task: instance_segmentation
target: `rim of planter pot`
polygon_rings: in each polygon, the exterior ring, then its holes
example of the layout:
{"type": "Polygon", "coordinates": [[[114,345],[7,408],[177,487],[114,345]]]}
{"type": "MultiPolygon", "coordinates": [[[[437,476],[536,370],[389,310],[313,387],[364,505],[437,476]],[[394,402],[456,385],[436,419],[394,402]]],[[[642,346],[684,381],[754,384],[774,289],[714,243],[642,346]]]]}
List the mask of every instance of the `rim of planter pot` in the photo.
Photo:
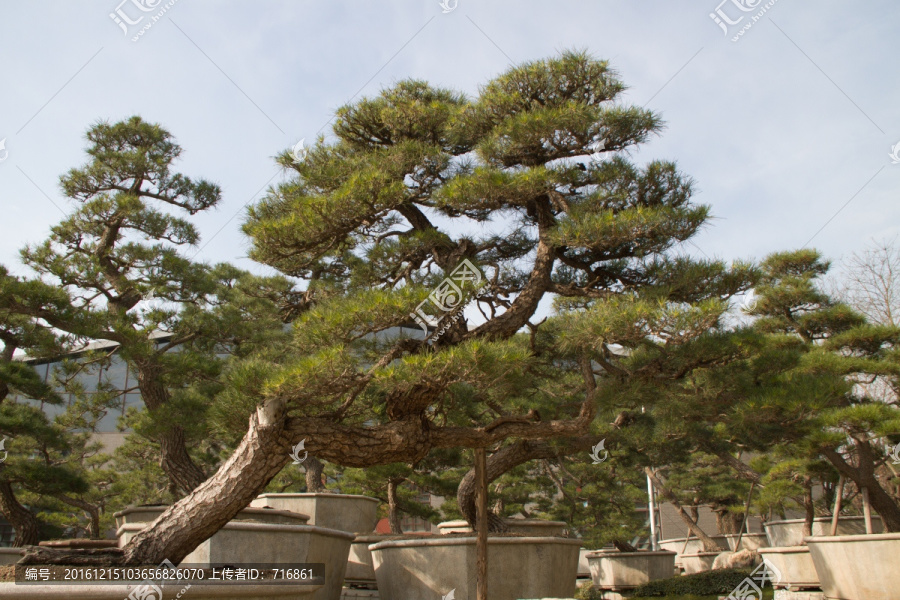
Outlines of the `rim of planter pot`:
{"type": "Polygon", "coordinates": [[[704,552],[681,554],[682,559],[685,558],[702,557],[717,556],[725,552],[732,552],[729,550],[720,550],[722,551],[704,552]]]}
{"type": "MultiPolygon", "coordinates": [[[[369,551],[392,548],[432,546],[474,545],[477,537],[462,537],[434,536],[421,539],[388,540],[373,544],[369,546],[369,551]]],[[[510,544],[563,544],[581,546],[581,540],[556,537],[502,537],[490,536],[487,543],[491,545],[510,544]]]]}
{"type": "Polygon", "coordinates": [[[266,493],[258,495],[257,498],[275,497],[279,498],[300,497],[306,498],[317,497],[353,498],[358,499],[362,499],[378,503],[379,500],[368,496],[351,494],[341,494],[325,492],[317,492],[313,493],[266,493]]]}
{"type": "MultiPolygon", "coordinates": [[[[512,522],[517,524],[538,525],[557,527],[567,527],[567,523],[560,521],[552,521],[540,519],[524,519],[510,518],[508,519],[504,519],[505,522],[512,522]]],[[[464,520],[455,520],[438,523],[438,526],[452,527],[471,526],[468,522],[464,520]]]]}
{"type": "MultiPolygon", "coordinates": [[[[238,530],[261,531],[284,531],[296,533],[317,533],[322,535],[347,539],[352,541],[356,536],[352,533],[339,530],[310,525],[296,525],[278,524],[231,521],[225,524],[221,529],[238,530]]],[[[122,532],[143,530],[150,523],[125,523],[117,529],[117,538],[122,532]]]]}
{"type": "Polygon", "coordinates": [[[385,540],[390,537],[396,537],[396,534],[357,534],[354,539],[353,544],[362,543],[373,543],[385,540]]]}
{"type": "Polygon", "coordinates": [[[601,551],[588,552],[585,556],[588,558],[609,557],[620,556],[628,557],[645,556],[666,556],[670,555],[674,556],[678,554],[673,551],[662,550],[656,551],[648,551],[622,552],[617,550],[601,551]]]}
{"type": "MultiPolygon", "coordinates": [[[[801,524],[805,522],[805,519],[801,518],[797,519],[791,519],[771,521],[764,523],[764,526],[770,525],[791,524],[801,524]]],[[[847,520],[864,520],[865,516],[859,516],[849,515],[847,516],[840,516],[838,521],[847,520]]],[[[825,516],[823,517],[816,517],[812,520],[815,522],[831,522],[833,517],[825,516]]],[[[872,514],[872,520],[880,520],[880,516],[872,514]]]]}
{"type": "MultiPolygon", "coordinates": [[[[257,507],[248,507],[241,510],[233,519],[239,519],[243,515],[253,516],[254,515],[271,515],[307,521],[312,517],[302,513],[280,509],[257,507]]],[[[120,518],[136,512],[144,512],[158,507],[163,511],[171,505],[153,505],[151,506],[145,506],[129,507],[115,513],[114,518],[120,518]]]]}
{"type": "Polygon", "coordinates": [[[847,542],[868,541],[881,541],[900,540],[900,532],[892,533],[868,534],[863,534],[836,536],[814,536],[804,537],[804,542],[809,543],[847,542]]]}
{"type": "MultiPolygon", "coordinates": [[[[685,537],[681,537],[679,538],[674,538],[664,539],[659,541],[660,544],[665,543],[680,542],[682,543],[689,539],[692,541],[700,541],[700,539],[696,537],[687,538],[685,537]]],[[[712,539],[721,538],[725,537],[725,534],[717,534],[710,536],[712,539]]]]}
{"type": "Polygon", "coordinates": [[[809,553],[809,548],[806,546],[784,546],[780,547],[768,547],[760,548],[755,551],[760,554],[782,554],[805,553],[809,553]]]}
{"type": "Polygon", "coordinates": [[[757,536],[766,536],[767,534],[763,532],[759,532],[747,533],[746,532],[742,534],[722,534],[723,537],[728,538],[735,538],[740,537],[744,538],[757,536]]]}

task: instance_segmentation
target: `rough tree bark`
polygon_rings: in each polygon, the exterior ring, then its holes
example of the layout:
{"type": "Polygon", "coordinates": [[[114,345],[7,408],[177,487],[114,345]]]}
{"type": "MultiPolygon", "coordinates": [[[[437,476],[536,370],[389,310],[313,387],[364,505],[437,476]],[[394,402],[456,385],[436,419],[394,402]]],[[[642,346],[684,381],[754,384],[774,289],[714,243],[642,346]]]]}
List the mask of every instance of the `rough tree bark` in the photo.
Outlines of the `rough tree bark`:
{"type": "Polygon", "coordinates": [[[321,461],[314,457],[308,456],[307,460],[303,462],[306,470],[305,474],[306,490],[309,493],[321,493],[326,491],[326,487],[323,480],[324,465],[321,461]]]}
{"type": "Polygon", "coordinates": [[[387,484],[388,508],[388,516],[391,533],[398,535],[403,534],[401,523],[397,490],[398,486],[405,479],[398,477],[389,477],[387,484]]]}
{"type": "MultiPolygon", "coordinates": [[[[157,437],[160,444],[160,465],[172,484],[185,495],[201,484],[206,478],[205,474],[194,462],[187,451],[184,430],[180,425],[172,423],[157,437]]],[[[156,411],[169,401],[169,391],[162,382],[162,370],[151,362],[136,361],[138,385],[143,400],[149,412],[156,411]]]]}
{"type": "Polygon", "coordinates": [[[22,547],[38,544],[40,537],[40,526],[37,517],[29,510],[19,503],[9,482],[0,480],[0,512],[7,521],[14,527],[15,535],[14,547],[22,547]]]}
{"type": "Polygon", "coordinates": [[[690,532],[703,542],[704,551],[711,552],[724,550],[698,526],[691,518],[682,506],[680,502],[673,492],[667,488],[650,468],[646,467],[645,472],[651,480],[653,484],[660,492],[676,509],[679,515],[688,527],[690,532]]]}

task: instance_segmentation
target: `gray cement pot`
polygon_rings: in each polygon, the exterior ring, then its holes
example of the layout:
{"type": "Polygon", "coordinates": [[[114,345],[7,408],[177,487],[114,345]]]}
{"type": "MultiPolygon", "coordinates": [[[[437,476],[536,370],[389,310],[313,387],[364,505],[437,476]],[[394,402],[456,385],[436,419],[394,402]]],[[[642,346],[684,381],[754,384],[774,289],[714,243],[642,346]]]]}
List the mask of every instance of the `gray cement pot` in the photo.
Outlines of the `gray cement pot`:
{"type": "MultiPolygon", "coordinates": [[[[116,584],[34,585],[24,585],[11,583],[0,583],[0,598],[10,600],[127,600],[134,589],[145,582],[136,582],[116,584]]],[[[322,587],[321,585],[252,585],[212,584],[205,582],[192,584],[182,597],[182,600],[311,600],[322,587]]],[[[162,587],[165,599],[174,598],[184,587],[179,585],[162,587]]]]}
{"type": "MultiPolygon", "coordinates": [[[[475,597],[475,537],[436,536],[427,538],[385,541],[370,546],[375,568],[380,600],[437,600],[455,589],[455,596],[461,599],[475,597]]],[[[488,597],[492,600],[515,600],[525,598],[569,598],[574,594],[580,541],[555,537],[488,537],[488,597]]]]}
{"type": "Polygon", "coordinates": [[[852,600],[896,600],[900,591],[900,570],[896,559],[900,553],[900,533],[881,533],[883,534],[809,537],[804,538],[810,551],[825,597],[829,599],[852,600]]]}
{"type": "Polygon", "coordinates": [[[722,552],[696,552],[692,553],[687,553],[680,556],[681,567],[685,574],[691,574],[703,572],[711,570],[715,559],[722,552]]]}
{"type": "MultiPolygon", "coordinates": [[[[562,537],[566,535],[567,526],[565,522],[536,519],[517,519],[512,518],[504,520],[511,533],[520,534],[533,537],[562,537]]],[[[437,526],[440,534],[467,533],[472,533],[473,529],[464,519],[439,523],[437,526]]]]}
{"type": "Polygon", "coordinates": [[[788,547],[772,547],[759,549],[759,553],[765,561],[772,565],[781,575],[780,580],[773,585],[777,588],[795,591],[803,589],[819,589],[819,580],[811,554],[807,546],[790,546],[788,547]]]}
{"type": "MultiPolygon", "coordinates": [[[[685,545],[685,538],[673,538],[659,541],[659,546],[660,550],[666,550],[676,552],[675,564],[678,566],[683,566],[681,556],[683,550],[685,554],[693,554],[704,551],[702,542],[698,539],[693,537],[687,541],[687,545],[685,545]]],[[[726,536],[722,535],[710,536],[724,551],[730,548],[726,536]]]]}
{"type": "Polygon", "coordinates": [[[651,581],[670,578],[674,576],[675,551],[622,552],[613,550],[589,553],[587,556],[594,585],[604,590],[615,591],[623,591],[632,589],[651,581]]]}
{"type": "MultiPolygon", "coordinates": [[[[230,564],[325,563],[325,582],[321,588],[308,597],[312,600],[339,600],[351,544],[355,536],[347,532],[306,525],[293,525],[232,521],[202,543],[183,560],[182,564],[200,564],[223,563],[230,564]]],[[[117,531],[120,546],[124,546],[129,540],[146,526],[146,522],[124,523],[117,531]]]]}
{"type": "MultiPolygon", "coordinates": [[[[803,545],[803,519],[792,519],[768,522],[764,525],[770,546],[775,547],[798,546],[803,545]]],[[[865,526],[864,517],[858,516],[839,517],[836,535],[860,535],[865,534],[865,526]]],[[[812,536],[829,536],[831,531],[831,517],[819,517],[814,519],[812,526],[812,536]]],[[[880,517],[873,514],[872,519],[873,533],[880,533],[884,530],[880,517]]]]}
{"type": "Polygon", "coordinates": [[[765,533],[748,534],[744,533],[740,538],[740,548],[737,547],[738,539],[738,534],[726,534],[725,536],[728,547],[731,551],[736,551],[745,549],[750,550],[756,550],[768,546],[768,540],[765,533]]]}
{"type": "Polygon", "coordinates": [[[579,552],[579,558],[577,570],[577,578],[590,578],[591,575],[589,563],[587,555],[594,552],[598,552],[601,550],[593,550],[581,548],[579,552]]]}
{"type": "Polygon", "coordinates": [[[371,552],[369,546],[396,536],[394,535],[356,535],[351,545],[345,577],[345,583],[375,584],[376,578],[371,552]]]}
{"type": "Polygon", "coordinates": [[[273,493],[260,495],[250,503],[251,507],[267,507],[309,515],[310,519],[308,524],[360,534],[368,534],[374,531],[377,520],[378,499],[359,495],[324,493],[273,493]]]}
{"type": "Polygon", "coordinates": [[[22,548],[0,547],[0,566],[5,565],[11,565],[17,563],[24,553],[24,549],[22,548]]]}
{"type": "MultiPolygon", "coordinates": [[[[308,524],[309,515],[281,510],[275,510],[263,508],[248,508],[239,512],[232,521],[253,522],[276,524],[299,525],[308,524]]],[[[114,513],[115,520],[117,528],[127,523],[146,523],[154,521],[169,505],[154,505],[152,506],[144,506],[130,507],[114,513]]]]}

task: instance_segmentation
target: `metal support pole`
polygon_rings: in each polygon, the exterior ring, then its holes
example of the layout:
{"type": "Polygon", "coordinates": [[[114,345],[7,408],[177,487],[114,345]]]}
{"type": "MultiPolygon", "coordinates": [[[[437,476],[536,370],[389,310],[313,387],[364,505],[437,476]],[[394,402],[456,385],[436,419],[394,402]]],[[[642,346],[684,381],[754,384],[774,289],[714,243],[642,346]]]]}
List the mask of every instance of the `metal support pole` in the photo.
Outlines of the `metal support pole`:
{"type": "Polygon", "coordinates": [[[650,528],[651,530],[651,548],[654,552],[658,550],[658,545],[655,508],[654,489],[653,484],[648,474],[647,479],[647,483],[649,502],[650,528]]]}

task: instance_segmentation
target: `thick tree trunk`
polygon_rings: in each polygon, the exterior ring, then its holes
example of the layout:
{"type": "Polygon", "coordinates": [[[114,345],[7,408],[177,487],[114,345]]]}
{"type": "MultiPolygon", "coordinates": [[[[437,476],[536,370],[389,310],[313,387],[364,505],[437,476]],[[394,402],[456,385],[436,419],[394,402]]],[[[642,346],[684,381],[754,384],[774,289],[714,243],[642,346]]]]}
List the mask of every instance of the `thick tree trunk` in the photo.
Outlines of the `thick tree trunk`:
{"type": "Polygon", "coordinates": [[[812,528],[815,516],[815,510],[812,492],[811,482],[807,476],[804,482],[805,489],[803,499],[805,514],[803,529],[803,536],[812,536],[812,528]]]}
{"type": "Polygon", "coordinates": [[[305,475],[306,489],[307,493],[319,493],[327,491],[323,481],[324,465],[321,461],[309,455],[304,464],[306,471],[305,475]]]}
{"type": "Polygon", "coordinates": [[[690,532],[703,542],[704,551],[711,552],[724,550],[703,531],[691,518],[682,506],[674,493],[665,486],[651,469],[648,466],[644,471],[659,491],[676,509],[679,515],[688,527],[690,532]]]}
{"type": "Polygon", "coordinates": [[[900,507],[882,487],[874,474],[874,453],[867,440],[855,440],[859,463],[860,467],[854,467],[845,460],[841,454],[830,448],[823,449],[824,456],[828,459],[841,475],[854,482],[861,491],[865,487],[868,491],[871,505],[881,517],[885,532],[900,532],[900,507]]]}
{"type": "Polygon", "coordinates": [[[38,519],[33,513],[18,502],[11,484],[6,481],[0,480],[0,514],[13,526],[15,533],[14,547],[21,547],[38,544],[40,537],[40,525],[38,519]]]}
{"type": "Polygon", "coordinates": [[[397,491],[399,484],[405,479],[392,477],[388,479],[387,485],[388,507],[388,516],[391,533],[398,535],[403,534],[401,523],[397,491]]]}
{"type": "Polygon", "coordinates": [[[714,510],[716,517],[717,534],[738,534],[742,529],[744,525],[744,515],[734,513],[726,508],[718,508],[714,510]]]}
{"type": "MultiPolygon", "coordinates": [[[[157,438],[160,444],[160,466],[167,476],[171,485],[185,495],[205,481],[206,475],[194,462],[187,450],[184,430],[180,425],[173,423],[157,438]]],[[[169,401],[169,392],[161,381],[162,369],[155,365],[138,362],[136,365],[139,387],[142,399],[150,412],[156,411],[169,401]]]]}

